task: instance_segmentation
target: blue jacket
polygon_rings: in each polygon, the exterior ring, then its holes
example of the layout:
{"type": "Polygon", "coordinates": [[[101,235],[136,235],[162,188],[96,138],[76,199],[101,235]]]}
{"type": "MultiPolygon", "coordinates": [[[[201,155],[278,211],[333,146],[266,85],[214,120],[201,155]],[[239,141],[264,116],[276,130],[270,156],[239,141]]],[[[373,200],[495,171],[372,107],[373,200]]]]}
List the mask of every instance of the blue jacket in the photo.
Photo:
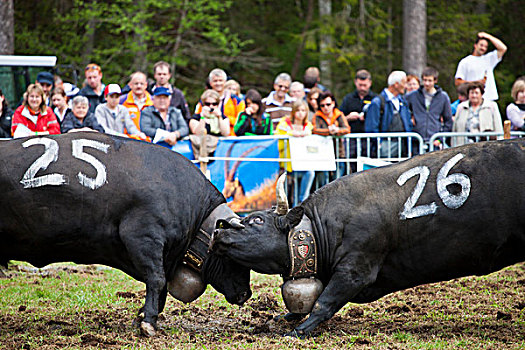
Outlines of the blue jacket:
{"type": "MultiPolygon", "coordinates": [[[[394,113],[394,106],[388,97],[384,89],[381,93],[385,100],[384,110],[384,114],[381,119],[380,113],[381,105],[381,99],[377,96],[373,98],[368,108],[365,119],[365,132],[370,132],[374,133],[381,132],[387,132],[394,113]]],[[[400,116],[406,132],[412,131],[411,114],[407,104],[403,97],[399,97],[400,103],[400,116]]]]}
{"type": "MultiPolygon", "coordinates": [[[[158,129],[166,130],[166,126],[158,110],[153,106],[148,106],[142,110],[140,117],[140,130],[153,139],[158,129]]],[[[170,132],[179,131],[180,138],[186,137],[189,133],[188,125],[184,119],[180,110],[170,106],[168,109],[168,118],[171,128],[170,132]]]]}
{"type": "Polygon", "coordinates": [[[436,93],[432,99],[428,110],[426,109],[424,92],[423,91],[424,87],[421,87],[417,90],[410,93],[406,96],[410,111],[413,113],[415,121],[414,131],[421,135],[425,141],[428,141],[433,134],[441,131],[448,132],[452,130],[453,123],[449,95],[438,86],[436,86],[436,93]],[[443,119],[443,128],[441,122],[441,116],[443,119]]]}

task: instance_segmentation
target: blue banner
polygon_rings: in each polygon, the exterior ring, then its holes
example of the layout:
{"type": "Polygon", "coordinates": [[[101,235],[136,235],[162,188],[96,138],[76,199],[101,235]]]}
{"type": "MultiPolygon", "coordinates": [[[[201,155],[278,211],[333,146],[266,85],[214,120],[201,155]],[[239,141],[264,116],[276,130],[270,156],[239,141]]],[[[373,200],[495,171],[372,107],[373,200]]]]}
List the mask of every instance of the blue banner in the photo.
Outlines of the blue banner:
{"type": "MultiPolygon", "coordinates": [[[[275,185],[279,172],[279,162],[245,161],[241,158],[279,158],[278,140],[271,138],[236,138],[220,139],[214,153],[209,157],[220,157],[235,158],[231,160],[211,160],[208,164],[208,169],[211,181],[226,198],[233,210],[240,213],[267,209],[275,204],[275,185]]],[[[189,139],[178,143],[171,149],[193,160],[194,158],[189,139]]]]}

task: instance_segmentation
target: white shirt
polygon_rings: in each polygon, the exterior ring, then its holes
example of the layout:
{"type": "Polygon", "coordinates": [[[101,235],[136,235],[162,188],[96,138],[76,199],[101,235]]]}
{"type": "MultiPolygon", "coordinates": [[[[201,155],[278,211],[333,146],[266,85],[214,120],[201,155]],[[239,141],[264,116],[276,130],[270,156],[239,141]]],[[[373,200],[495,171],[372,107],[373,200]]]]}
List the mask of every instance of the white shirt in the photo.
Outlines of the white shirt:
{"type": "Polygon", "coordinates": [[[482,80],[486,73],[487,80],[485,86],[485,92],[483,96],[484,99],[493,101],[498,99],[498,94],[494,76],[493,70],[502,59],[498,57],[497,50],[495,50],[482,56],[476,56],[470,55],[464,58],[459,62],[455,76],[455,78],[459,78],[468,81],[482,80]]]}
{"type": "Polygon", "coordinates": [[[399,111],[400,107],[400,101],[398,97],[399,95],[398,96],[394,96],[394,94],[387,89],[389,88],[385,88],[384,90],[387,95],[388,98],[393,104],[395,111],[399,111]]]}

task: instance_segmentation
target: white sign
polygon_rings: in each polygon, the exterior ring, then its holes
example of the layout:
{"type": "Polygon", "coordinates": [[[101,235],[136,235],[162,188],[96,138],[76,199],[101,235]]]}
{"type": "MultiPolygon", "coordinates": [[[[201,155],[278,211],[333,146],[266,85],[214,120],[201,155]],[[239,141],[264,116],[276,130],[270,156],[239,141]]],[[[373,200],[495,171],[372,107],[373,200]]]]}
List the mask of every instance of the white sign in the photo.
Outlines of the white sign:
{"type": "Polygon", "coordinates": [[[317,135],[313,135],[305,137],[289,137],[290,154],[292,169],[294,171],[305,171],[309,170],[318,171],[335,171],[336,169],[334,147],[332,138],[325,137],[317,135]]]}

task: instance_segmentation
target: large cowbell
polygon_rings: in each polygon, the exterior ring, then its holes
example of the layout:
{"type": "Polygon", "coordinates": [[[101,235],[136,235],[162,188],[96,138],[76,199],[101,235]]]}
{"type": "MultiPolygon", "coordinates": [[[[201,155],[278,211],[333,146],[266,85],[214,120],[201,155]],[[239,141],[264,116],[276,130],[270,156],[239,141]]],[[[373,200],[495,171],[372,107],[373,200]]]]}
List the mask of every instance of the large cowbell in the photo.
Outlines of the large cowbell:
{"type": "Polygon", "coordinates": [[[185,303],[189,303],[195,300],[204,293],[206,286],[201,276],[203,264],[208,257],[211,246],[212,238],[215,228],[215,224],[218,219],[228,220],[230,222],[240,222],[240,218],[228,207],[225,202],[214,209],[204,221],[185,254],[183,260],[176,269],[173,279],[168,282],[167,289],[171,296],[185,303]]]}
{"type": "MultiPolygon", "coordinates": [[[[288,242],[291,264],[291,270],[287,281],[283,284],[281,288],[283,300],[288,310],[293,313],[306,314],[311,312],[316,301],[324,289],[322,282],[316,278],[318,257],[317,252],[317,247],[310,220],[305,214],[300,223],[288,233],[288,242]]],[[[288,204],[286,194],[284,190],[284,182],[286,179],[286,174],[282,174],[278,181],[276,191],[277,199],[276,214],[285,216],[288,212],[288,204]]]]}
{"type": "Polygon", "coordinates": [[[203,282],[199,273],[183,264],[180,264],[177,268],[173,279],[168,282],[167,289],[171,296],[185,303],[189,303],[195,300],[203,294],[206,288],[206,284],[203,282]]]}

